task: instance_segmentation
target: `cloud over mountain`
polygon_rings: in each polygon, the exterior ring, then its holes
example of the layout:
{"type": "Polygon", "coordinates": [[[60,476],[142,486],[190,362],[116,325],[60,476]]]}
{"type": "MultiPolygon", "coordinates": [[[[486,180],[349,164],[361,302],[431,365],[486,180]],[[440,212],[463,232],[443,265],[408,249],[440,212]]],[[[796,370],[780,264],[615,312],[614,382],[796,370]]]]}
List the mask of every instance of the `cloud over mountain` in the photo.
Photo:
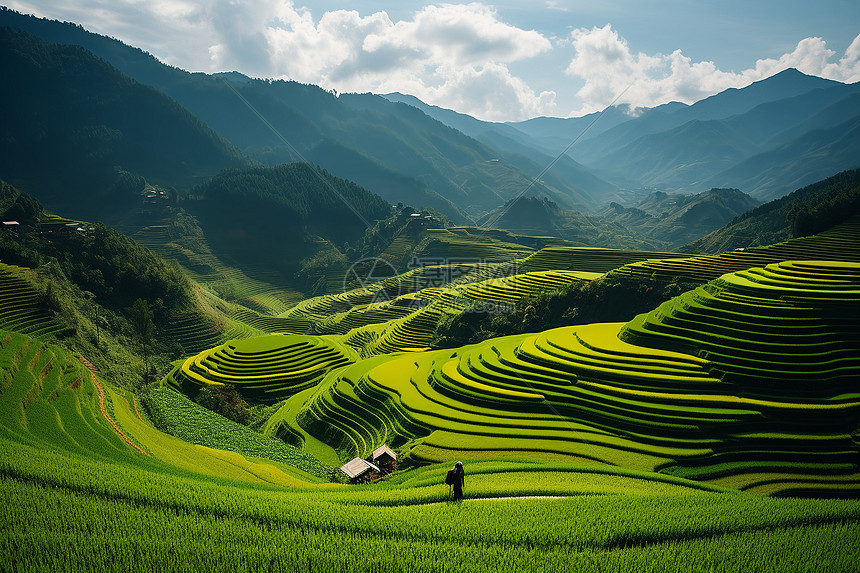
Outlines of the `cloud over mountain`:
{"type": "Polygon", "coordinates": [[[553,93],[535,94],[523,80],[512,75],[507,63],[532,57],[551,48],[550,41],[537,32],[524,30],[501,22],[492,8],[476,3],[465,5],[426,6],[409,20],[392,21],[384,11],[362,17],[358,12],[342,10],[326,12],[316,24],[309,13],[293,10],[264,31],[269,43],[270,69],[278,75],[343,91],[407,91],[429,101],[456,101],[482,117],[503,119],[526,112],[542,111],[553,98],[553,93]]]}
{"type": "MultiPolygon", "coordinates": [[[[154,0],[147,2],[132,0],[12,0],[7,4],[17,11],[71,21],[150,51],[167,63],[194,71],[210,72],[236,70],[255,77],[291,79],[342,92],[410,93],[427,102],[489,120],[518,120],[541,115],[578,115],[603,108],[624,92],[617,102],[645,108],[674,100],[692,102],[731,87],[741,87],[790,67],[815,75],[846,82],[860,81],[860,34],[840,56],[819,37],[801,38],[792,50],[774,58],[749,60],[753,64],[736,72],[713,60],[695,60],[679,48],[667,53],[640,50],[623,36],[624,29],[613,25],[583,26],[587,11],[549,1],[526,11],[507,5],[497,8],[483,2],[426,4],[409,0],[379,10],[323,10],[285,0],[154,0]]],[[[618,18],[637,9],[619,5],[606,13],[618,18]]]]}
{"type": "Polygon", "coordinates": [[[628,103],[635,107],[651,107],[671,101],[694,102],[729,88],[740,88],[789,68],[795,68],[807,74],[850,83],[860,81],[860,34],[856,37],[838,63],[830,62],[836,53],[828,48],[822,38],[812,37],[801,40],[792,52],[783,55],[777,59],[758,59],[753,67],[737,73],[722,71],[711,61],[694,62],[679,49],[667,55],[657,54],[634,53],[628,43],[610,24],[600,27],[575,29],[571,34],[571,41],[575,54],[566,70],[567,74],[581,78],[586,84],[577,92],[583,102],[579,114],[601,110],[617,98],[617,103],[628,103]]]}

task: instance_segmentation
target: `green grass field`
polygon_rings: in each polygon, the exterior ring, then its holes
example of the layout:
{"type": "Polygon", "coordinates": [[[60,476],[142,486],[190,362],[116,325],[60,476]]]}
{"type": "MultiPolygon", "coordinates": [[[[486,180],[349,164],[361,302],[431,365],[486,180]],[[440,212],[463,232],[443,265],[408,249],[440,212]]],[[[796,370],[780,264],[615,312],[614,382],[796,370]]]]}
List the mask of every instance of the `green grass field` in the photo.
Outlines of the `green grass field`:
{"type": "Polygon", "coordinates": [[[709,486],[671,476],[572,461],[475,461],[467,464],[467,499],[461,503],[446,502],[448,490],[440,481],[448,464],[436,464],[394,474],[387,482],[355,487],[326,483],[278,461],[189,444],[153,428],[134,395],[111,388],[105,381],[105,412],[100,411],[97,388],[81,363],[59,347],[47,346],[23,335],[3,333],[0,356],[6,375],[3,379],[0,472],[4,533],[0,539],[5,569],[17,571],[118,570],[196,570],[231,571],[275,568],[298,571],[478,571],[551,570],[612,571],[649,570],[696,571],[702,570],[811,571],[852,570],[860,556],[855,540],[860,530],[860,505],[855,501],[772,498],[709,486]]]}
{"type": "MultiPolygon", "coordinates": [[[[759,250],[716,257],[649,258],[645,253],[552,246],[532,252],[516,245],[474,244],[469,231],[453,229],[424,246],[428,249],[496,249],[500,260],[459,266],[456,279],[438,286],[433,277],[454,271],[446,265],[425,267],[338,295],[315,297],[274,313],[277,302],[260,303],[260,312],[230,306],[204,288],[196,295],[219,313],[172,317],[170,330],[184,349],[193,349],[160,384],[138,395],[113,384],[66,347],[50,343],[51,314],[41,315],[33,332],[15,317],[0,328],[0,503],[2,571],[263,571],[853,571],[860,562],[860,333],[860,262],[846,226],[836,231],[759,250]],[[537,293],[596,277],[620,265],[619,273],[648,273],[670,281],[692,275],[707,283],[629,321],[581,325],[497,338],[455,349],[427,350],[429,337],[440,318],[473,305],[517,304],[537,293]],[[204,384],[230,384],[268,415],[258,431],[226,420],[186,399],[204,384]],[[365,456],[384,443],[398,451],[398,472],[374,483],[352,486],[332,478],[332,470],[356,455],[365,456]],[[451,503],[444,472],[459,458],[466,466],[465,501],[451,503]],[[837,248],[841,259],[821,260],[820,252],[837,248]]],[[[40,307],[18,270],[2,268],[0,299],[12,317],[40,307]]]]}

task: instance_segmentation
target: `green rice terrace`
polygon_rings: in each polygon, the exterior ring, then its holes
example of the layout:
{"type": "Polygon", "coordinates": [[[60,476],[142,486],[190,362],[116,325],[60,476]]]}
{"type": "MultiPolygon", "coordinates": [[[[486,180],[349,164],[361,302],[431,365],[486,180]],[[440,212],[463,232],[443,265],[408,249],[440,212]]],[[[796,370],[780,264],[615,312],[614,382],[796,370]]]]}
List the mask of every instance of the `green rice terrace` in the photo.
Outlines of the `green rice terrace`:
{"type": "Polygon", "coordinates": [[[290,400],[284,408],[297,410],[293,431],[306,431],[341,449],[364,457],[380,443],[402,443],[403,462],[418,464],[464,459],[575,460],[690,477],[700,481],[771,494],[836,490],[846,493],[860,489],[856,430],[860,414],[857,379],[860,357],[860,264],[807,261],[774,264],[726,275],[628,322],[566,327],[535,334],[499,338],[457,350],[402,354],[362,361],[328,375],[302,405],[290,400]]]}
{"type": "Polygon", "coordinates": [[[234,385],[251,400],[266,403],[272,403],[315,385],[328,371],[354,362],[358,355],[352,349],[333,340],[310,336],[277,334],[241,340],[235,340],[188,359],[168,379],[180,389],[185,385],[226,384],[234,385]]]}
{"type": "MultiPolygon", "coordinates": [[[[39,303],[45,295],[18,267],[0,265],[0,463],[3,571],[178,571],[853,571],[860,562],[860,325],[860,226],[856,220],[815,236],[711,257],[543,244],[521,249],[498,243],[494,257],[432,264],[288,305],[281,294],[257,308],[225,302],[210,288],[194,288],[198,310],[170,318],[167,331],[184,351],[163,379],[133,391],[115,384],[60,337],[65,324],[39,303]],[[452,349],[433,346],[439,323],[467,312],[503,314],[563,290],[615,277],[647,277],[651,284],[699,284],[628,320],[578,324],[497,337],[452,349]],[[194,402],[205,389],[233,390],[250,413],[248,424],[236,423],[194,402]],[[395,472],[373,471],[351,484],[341,467],[357,457],[369,460],[386,446],[397,456],[395,472]],[[459,459],[466,466],[465,501],[451,503],[444,473],[459,459]]],[[[456,230],[430,233],[432,248],[455,244],[456,230]]],[[[471,242],[472,254],[488,247],[471,242]]]]}

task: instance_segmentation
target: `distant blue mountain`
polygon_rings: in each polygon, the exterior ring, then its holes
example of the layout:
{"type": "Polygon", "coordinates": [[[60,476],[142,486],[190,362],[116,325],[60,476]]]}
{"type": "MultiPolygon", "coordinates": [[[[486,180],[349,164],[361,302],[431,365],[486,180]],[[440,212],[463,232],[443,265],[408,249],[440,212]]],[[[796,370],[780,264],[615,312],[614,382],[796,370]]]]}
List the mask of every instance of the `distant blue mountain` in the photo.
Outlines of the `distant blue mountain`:
{"type": "Polygon", "coordinates": [[[363,184],[389,201],[423,205],[426,198],[435,198],[434,206],[458,222],[466,222],[529,190],[546,195],[565,206],[592,211],[605,200],[600,195],[615,189],[580,166],[570,168],[584,179],[581,183],[568,176],[536,179],[547,162],[518,156],[513,162],[499,152],[409,106],[394,103],[373,94],[336,95],[318,87],[293,82],[252,79],[235,72],[213,75],[191,73],[162,64],[149,54],[110,38],[91,33],[77,25],[31,17],[4,8],[0,13],[0,25],[22,29],[46,41],[82,46],[136,80],[151,86],[177,101],[251,158],[270,165],[310,158],[333,174],[363,184]]]}
{"type": "Polygon", "coordinates": [[[811,130],[783,145],[750,157],[730,168],[704,181],[703,186],[720,182],[739,182],[749,194],[761,200],[777,199],[796,189],[814,183],[847,168],[852,169],[860,168],[860,113],[838,125],[827,128],[811,130]]]}
{"type": "MultiPolygon", "coordinates": [[[[801,91],[801,86],[823,86],[800,94],[762,103],[741,113],[719,119],[704,119],[722,109],[739,110],[747,107],[741,100],[743,90],[729,92],[727,105],[718,105],[717,96],[706,101],[705,113],[694,113],[698,104],[675,114],[695,118],[677,126],[639,136],[624,142],[613,142],[614,147],[587,165],[612,181],[684,192],[697,192],[714,187],[730,187],[739,188],[761,200],[777,197],[838,172],[858,166],[854,158],[860,158],[860,151],[851,139],[850,128],[853,118],[860,118],[860,84],[844,84],[807,76],[796,72],[784,72],[773,78],[777,87],[784,87],[787,80],[796,80],[795,89],[775,90],[769,88],[767,80],[754,85],[752,101],[758,101],[768,95],[801,91]]],[[[676,117],[666,122],[668,126],[678,122],[676,117]]],[[[628,135],[636,130],[626,129],[628,135]]]]}
{"type": "MultiPolygon", "coordinates": [[[[384,97],[413,105],[442,122],[471,136],[501,153],[528,155],[535,161],[555,156],[569,147],[569,154],[577,162],[559,164],[553,168],[558,176],[572,178],[565,170],[574,168],[602,182],[608,181],[621,189],[617,195],[629,197],[623,189],[654,188],[683,193],[700,193],[714,187],[739,188],[762,200],[793,191],[799,186],[856,166],[851,157],[860,157],[852,142],[851,133],[841,134],[836,126],[850,127],[850,119],[860,114],[856,94],[860,92],[860,83],[848,85],[789,69],[740,89],[729,89],[691,105],[676,102],[634,111],[625,106],[611,107],[600,113],[577,118],[540,118],[514,123],[483,122],[469,116],[428,105],[411,96],[390,93],[384,97]]],[[[606,189],[600,188],[604,197],[612,196],[606,189]]]]}
{"type": "Polygon", "coordinates": [[[238,72],[194,74],[162,64],[151,55],[75,25],[26,16],[0,8],[0,25],[21,29],[47,41],[82,46],[136,80],[153,87],[172,98],[250,158],[269,166],[305,158],[324,167],[334,175],[355,181],[390,201],[434,207],[461,223],[476,220],[514,198],[524,196],[547,197],[561,208],[596,213],[612,201],[629,205],[637,190],[648,188],[684,193],[700,193],[712,188],[737,188],[759,199],[776,197],[832,174],[857,167],[858,150],[854,130],[860,84],[845,84],[788,70],[740,89],[729,89],[691,105],[674,102],[652,108],[632,110],[623,105],[578,118],[536,118],[523,122],[493,123],[429,105],[407,95],[334,94],[312,85],[249,78],[238,72]]]}
{"type": "Polygon", "coordinates": [[[731,88],[689,106],[669,108],[662,113],[654,113],[650,110],[645,110],[637,117],[592,137],[585,139],[571,150],[572,157],[587,165],[598,162],[615,151],[643,136],[666,131],[692,121],[701,121],[723,119],[747,112],[762,104],[804,94],[814,90],[842,85],[838,82],[803,74],[797,70],[789,69],[740,89],[731,88]]]}
{"type": "MultiPolygon", "coordinates": [[[[551,169],[542,175],[543,181],[556,187],[567,185],[583,193],[582,203],[586,201],[589,195],[598,195],[603,203],[616,199],[617,187],[597,177],[587,169],[562,153],[571,141],[563,141],[555,148],[548,142],[553,138],[540,135],[540,129],[534,129],[535,138],[520,129],[520,124],[499,123],[482,121],[471,116],[424,103],[414,96],[394,93],[382,96],[390,101],[409,105],[452,128],[456,129],[495,150],[509,162],[517,166],[525,172],[537,175],[555,161],[551,169]]],[[[553,118],[538,118],[525,123],[547,120],[547,124],[558,125],[562,122],[579,120],[560,120],[553,118]]]]}

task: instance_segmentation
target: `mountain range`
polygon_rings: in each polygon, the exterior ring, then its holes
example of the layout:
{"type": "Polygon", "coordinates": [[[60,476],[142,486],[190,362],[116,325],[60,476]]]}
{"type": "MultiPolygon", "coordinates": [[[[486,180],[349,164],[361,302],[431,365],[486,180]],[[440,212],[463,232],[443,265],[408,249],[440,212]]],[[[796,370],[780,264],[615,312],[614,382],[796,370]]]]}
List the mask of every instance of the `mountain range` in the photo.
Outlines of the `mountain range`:
{"type": "Polygon", "coordinates": [[[860,167],[860,132],[856,131],[860,114],[860,83],[846,84],[804,74],[793,68],[741,89],[729,89],[691,105],[674,102],[653,108],[633,110],[625,106],[611,107],[599,113],[577,118],[540,118],[514,123],[484,122],[420,102],[410,95],[386,94],[389,100],[412,104],[433,117],[499,150],[536,149],[552,156],[565,156],[574,159],[578,168],[589,170],[592,174],[623,189],[652,188],[675,193],[700,193],[712,188],[737,188],[762,201],[777,198],[838,171],[860,167]]]}
{"type": "MultiPolygon", "coordinates": [[[[409,95],[337,94],[291,81],[254,79],[237,72],[214,74],[192,73],[160,63],[153,55],[72,24],[36,18],[0,8],[2,73],[12,89],[4,90],[0,177],[42,199],[47,207],[81,217],[119,209],[148,183],[171,187],[181,196],[225,168],[250,168],[303,160],[321,166],[331,175],[356,182],[386,200],[435,209],[457,224],[488,220],[486,215],[519,198],[545,199],[563,212],[618,217],[617,224],[631,224],[636,218],[617,208],[639,209],[638,203],[647,192],[699,195],[713,189],[736,189],[761,202],[776,198],[835,173],[860,166],[860,83],[845,84],[788,70],[740,89],[730,89],[691,105],[674,102],[643,110],[620,105],[580,118],[538,118],[516,123],[491,123],[426,104],[409,95]],[[78,211],[82,198],[94,200],[85,213],[78,211]]],[[[726,205],[712,216],[713,229],[737,214],[726,205]]]]}
{"type": "Polygon", "coordinates": [[[660,191],[651,192],[629,207],[613,202],[599,213],[587,215],[577,211],[566,210],[545,198],[523,197],[513,200],[488,214],[481,222],[483,227],[504,229],[517,233],[532,235],[550,234],[587,245],[599,245],[609,247],[660,250],[677,249],[721,227],[736,217],[759,206],[760,202],[736,189],[715,189],[703,193],[687,195],[670,194],[660,191]]]}
{"type": "MultiPolygon", "coordinates": [[[[31,17],[7,9],[0,11],[0,26],[11,26],[49,42],[82,46],[132,79],[155,88],[178,103],[252,159],[267,166],[301,159],[312,161],[337,176],[347,178],[367,187],[391,202],[405,201],[435,208],[457,222],[467,222],[530,188],[570,208],[593,209],[600,203],[599,189],[594,187],[596,178],[582,169],[582,182],[567,177],[554,179],[554,184],[534,180],[544,165],[518,161],[516,165],[501,158],[495,150],[407,106],[396,104],[373,94],[346,94],[339,97],[318,87],[294,82],[251,79],[237,73],[211,75],[188,72],[162,64],[150,54],[101,35],[93,34],[76,25],[31,17]]],[[[614,189],[609,183],[601,183],[603,191],[614,189]]]]}
{"type": "Polygon", "coordinates": [[[52,210],[65,212],[74,217],[98,218],[110,211],[122,211],[144,189],[143,174],[150,182],[189,188],[223,169],[248,164],[237,149],[198,118],[161,92],[132,80],[93,54],[77,46],[50,44],[19,30],[0,28],[0,72],[7,88],[0,91],[0,104],[3,120],[0,124],[0,171],[5,180],[39,198],[52,210]]]}

